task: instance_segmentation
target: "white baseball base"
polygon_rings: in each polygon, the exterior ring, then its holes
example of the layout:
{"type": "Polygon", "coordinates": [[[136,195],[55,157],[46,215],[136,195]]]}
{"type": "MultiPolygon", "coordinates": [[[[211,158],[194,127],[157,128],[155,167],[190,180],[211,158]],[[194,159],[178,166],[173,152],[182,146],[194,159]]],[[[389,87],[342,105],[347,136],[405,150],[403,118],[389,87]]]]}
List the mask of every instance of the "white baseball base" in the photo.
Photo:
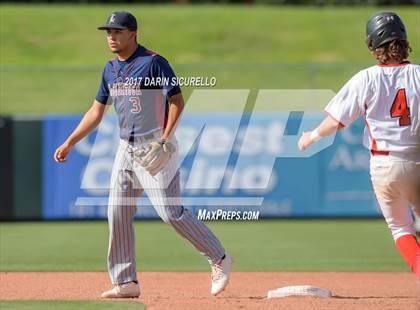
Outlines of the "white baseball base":
{"type": "Polygon", "coordinates": [[[300,285],[296,286],[291,286],[283,287],[273,290],[268,291],[267,297],[268,299],[273,298],[285,297],[292,296],[313,296],[317,297],[330,298],[332,295],[331,291],[321,288],[315,286],[307,285],[300,285]]]}

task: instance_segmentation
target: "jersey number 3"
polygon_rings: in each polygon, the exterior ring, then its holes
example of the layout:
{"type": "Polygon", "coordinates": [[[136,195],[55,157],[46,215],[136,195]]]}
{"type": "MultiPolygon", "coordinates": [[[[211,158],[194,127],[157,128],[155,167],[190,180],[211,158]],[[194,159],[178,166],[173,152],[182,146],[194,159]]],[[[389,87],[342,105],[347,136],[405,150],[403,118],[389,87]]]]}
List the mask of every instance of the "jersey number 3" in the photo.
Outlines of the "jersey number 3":
{"type": "Polygon", "coordinates": [[[401,88],[403,89],[399,89],[394,99],[390,112],[392,118],[399,118],[399,125],[402,126],[407,126],[411,125],[410,110],[408,106],[407,105],[406,94],[405,89],[401,88]]]}
{"type": "Polygon", "coordinates": [[[136,114],[141,112],[140,98],[135,96],[134,97],[130,97],[129,100],[132,105],[131,113],[132,113],[136,114]]]}

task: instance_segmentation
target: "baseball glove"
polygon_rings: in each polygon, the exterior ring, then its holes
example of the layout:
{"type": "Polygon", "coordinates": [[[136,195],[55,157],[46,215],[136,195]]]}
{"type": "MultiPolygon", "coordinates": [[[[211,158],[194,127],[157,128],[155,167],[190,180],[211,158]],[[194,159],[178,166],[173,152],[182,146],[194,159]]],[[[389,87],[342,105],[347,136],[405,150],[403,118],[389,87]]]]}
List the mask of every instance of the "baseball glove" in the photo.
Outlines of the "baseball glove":
{"type": "Polygon", "coordinates": [[[147,171],[153,176],[160,172],[166,165],[169,161],[172,155],[176,149],[174,145],[170,142],[162,139],[163,140],[151,142],[147,150],[143,151],[136,152],[134,157],[137,162],[147,171]]]}

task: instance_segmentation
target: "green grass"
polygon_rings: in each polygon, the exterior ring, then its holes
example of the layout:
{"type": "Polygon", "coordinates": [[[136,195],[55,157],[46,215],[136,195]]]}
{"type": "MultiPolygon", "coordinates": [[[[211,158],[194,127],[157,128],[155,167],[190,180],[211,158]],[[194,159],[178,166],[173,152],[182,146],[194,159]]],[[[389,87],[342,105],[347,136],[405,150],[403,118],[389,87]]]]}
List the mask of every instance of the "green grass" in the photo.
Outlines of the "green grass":
{"type": "MultiPolygon", "coordinates": [[[[235,271],[409,271],[396,249],[384,222],[380,220],[272,220],[252,222],[214,222],[208,223],[235,259],[235,271]]],[[[0,228],[0,271],[106,271],[107,235],[108,231],[106,222],[52,222],[50,223],[1,223],[0,228]]],[[[142,271],[205,271],[209,269],[207,262],[183,239],[174,232],[166,225],[158,221],[136,221],[136,248],[138,269],[142,271]]]]}
{"type": "MultiPolygon", "coordinates": [[[[362,68],[375,63],[364,45],[364,25],[369,16],[380,8],[365,7],[353,8],[330,8],[262,6],[123,6],[139,18],[140,28],[139,36],[141,43],[167,57],[173,65],[178,76],[216,76],[218,88],[245,88],[254,91],[264,88],[323,88],[337,90],[352,75],[362,68]]],[[[110,12],[121,7],[111,6],[1,5],[0,32],[0,113],[60,113],[85,111],[92,101],[96,93],[103,65],[112,56],[107,49],[104,35],[96,30],[110,12]]],[[[386,8],[397,11],[405,21],[413,48],[412,61],[419,63],[420,37],[420,16],[414,7],[386,8]]],[[[196,106],[193,110],[204,111],[212,108],[207,106],[196,106]]],[[[238,108],[225,103],[227,110],[238,108]]],[[[192,88],[184,88],[187,98],[192,88]]]]}
{"type": "MultiPolygon", "coordinates": [[[[196,63],[200,64],[241,63],[269,63],[275,62],[296,63],[317,63],[364,62],[368,61],[364,40],[365,23],[370,16],[380,8],[365,7],[353,8],[331,8],[263,6],[133,6],[124,5],[125,9],[132,11],[138,18],[140,27],[139,34],[141,42],[167,56],[173,63],[184,64],[196,63]]],[[[121,6],[61,6],[1,5],[2,20],[1,35],[6,44],[2,44],[2,64],[31,65],[35,64],[64,65],[103,65],[110,55],[105,43],[104,32],[100,32],[95,28],[104,22],[112,10],[121,9],[121,6]]],[[[418,12],[414,7],[388,8],[397,11],[406,23],[413,45],[417,48],[420,33],[418,12]]]]}
{"type": "Polygon", "coordinates": [[[116,302],[106,301],[0,301],[0,309],[30,310],[71,310],[75,309],[92,310],[116,310],[125,309],[130,310],[134,309],[139,310],[145,309],[144,305],[138,302],[126,302],[120,301],[116,302]]]}

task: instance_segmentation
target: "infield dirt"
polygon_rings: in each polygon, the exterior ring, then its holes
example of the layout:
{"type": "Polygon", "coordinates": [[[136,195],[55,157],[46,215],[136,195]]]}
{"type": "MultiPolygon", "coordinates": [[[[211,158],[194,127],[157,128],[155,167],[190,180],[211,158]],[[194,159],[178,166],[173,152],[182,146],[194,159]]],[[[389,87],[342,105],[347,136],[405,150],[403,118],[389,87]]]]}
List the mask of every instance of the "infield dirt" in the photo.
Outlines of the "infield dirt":
{"type": "MultiPolygon", "coordinates": [[[[420,309],[420,287],[414,275],[406,272],[369,273],[325,272],[236,272],[232,274],[231,283],[225,291],[216,297],[210,296],[210,273],[196,272],[140,272],[138,276],[141,284],[141,296],[137,300],[145,304],[148,309],[305,309],[343,309],[395,309],[416,310],[420,309]],[[292,297],[272,299],[266,299],[267,291],[279,287],[305,284],[315,285],[332,291],[333,297],[328,299],[309,297],[292,297]]],[[[94,300],[99,299],[100,293],[111,287],[106,273],[93,272],[3,272],[0,275],[0,300],[94,300]]]]}

